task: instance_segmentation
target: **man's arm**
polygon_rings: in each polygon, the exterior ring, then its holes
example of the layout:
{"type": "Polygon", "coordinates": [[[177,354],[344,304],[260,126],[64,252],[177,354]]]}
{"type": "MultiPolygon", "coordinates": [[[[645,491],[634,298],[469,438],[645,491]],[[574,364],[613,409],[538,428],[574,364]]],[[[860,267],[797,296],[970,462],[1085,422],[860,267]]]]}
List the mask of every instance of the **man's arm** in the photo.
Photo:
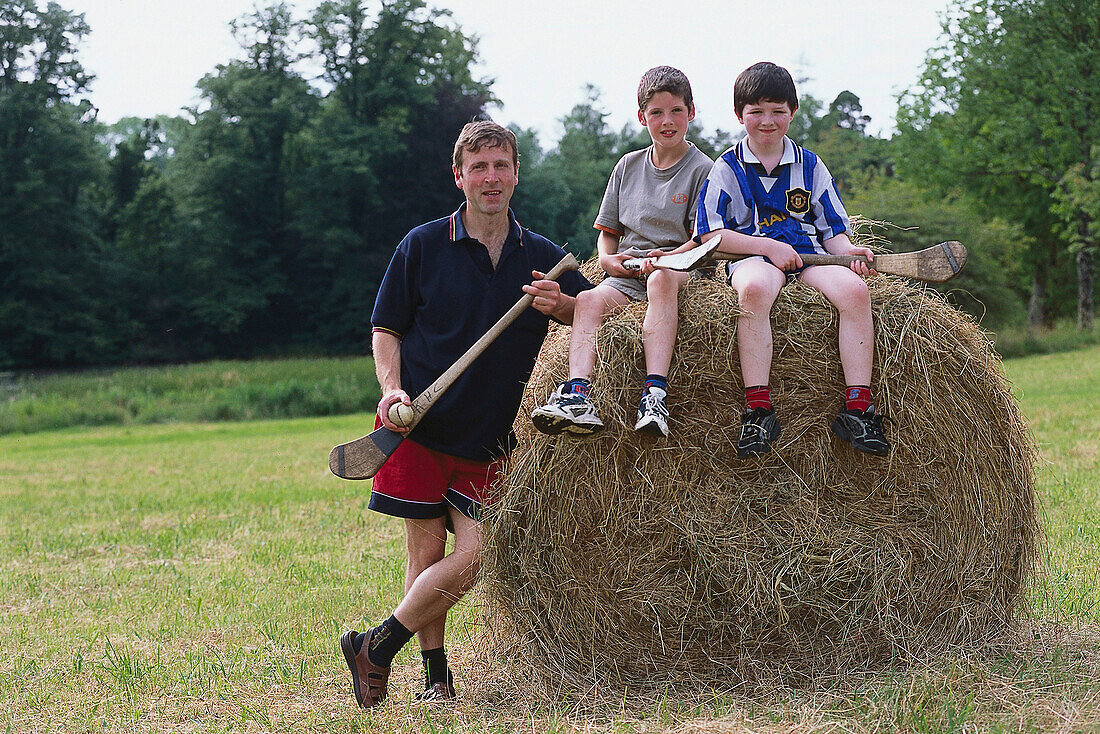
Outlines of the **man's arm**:
{"type": "Polygon", "coordinates": [[[411,405],[411,400],[401,386],[401,339],[388,331],[374,330],[372,337],[372,349],[375,362],[376,374],[382,393],[377,409],[377,414],[380,418],[384,427],[399,433],[407,433],[410,428],[397,426],[389,420],[388,410],[396,401],[411,405]]]}
{"type": "Polygon", "coordinates": [[[540,312],[566,324],[572,324],[576,300],[575,298],[561,292],[560,286],[556,281],[546,280],[544,272],[532,271],[533,283],[523,286],[523,292],[534,296],[533,307],[540,312]]]}

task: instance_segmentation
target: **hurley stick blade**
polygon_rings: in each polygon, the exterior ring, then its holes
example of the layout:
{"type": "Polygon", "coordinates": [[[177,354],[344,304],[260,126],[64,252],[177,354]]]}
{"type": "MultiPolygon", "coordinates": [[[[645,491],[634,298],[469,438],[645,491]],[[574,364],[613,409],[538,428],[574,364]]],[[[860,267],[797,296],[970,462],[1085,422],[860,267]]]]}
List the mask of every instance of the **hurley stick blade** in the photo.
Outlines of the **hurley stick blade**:
{"type": "MultiPolygon", "coordinates": [[[[404,439],[404,435],[382,427],[366,436],[335,447],[330,451],[329,468],[338,477],[355,480],[372,478],[404,439]]],[[[439,398],[472,363],[535,299],[532,295],[526,294],[453,364],[428,387],[412,401],[414,416],[409,425],[410,430],[418,424],[424,415],[439,398]]],[[[557,280],[565,271],[579,269],[579,264],[572,254],[567,253],[545,276],[545,280],[557,280]]]]}
{"type": "Polygon", "coordinates": [[[382,426],[370,434],[354,441],[336,446],[331,450],[329,458],[329,468],[332,473],[341,478],[354,480],[371,478],[392,454],[404,438],[401,434],[396,433],[382,426]]]}
{"type": "MultiPolygon", "coordinates": [[[[706,265],[713,257],[721,241],[721,235],[717,235],[706,242],[685,252],[658,257],[654,261],[654,268],[680,271],[690,271],[706,265]]],[[[625,259],[621,265],[628,270],[639,270],[646,257],[625,259]]]]}

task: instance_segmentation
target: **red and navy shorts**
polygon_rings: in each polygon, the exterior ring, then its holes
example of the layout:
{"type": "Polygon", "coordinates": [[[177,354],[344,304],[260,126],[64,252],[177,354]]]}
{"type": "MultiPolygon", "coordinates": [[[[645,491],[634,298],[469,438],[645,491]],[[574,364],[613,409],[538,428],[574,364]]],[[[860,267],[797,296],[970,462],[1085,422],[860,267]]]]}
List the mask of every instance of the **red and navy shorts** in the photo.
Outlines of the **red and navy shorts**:
{"type": "Polygon", "coordinates": [[[484,506],[493,502],[489,492],[491,486],[501,475],[506,456],[487,462],[479,462],[442,454],[406,438],[374,476],[369,508],[381,513],[402,518],[421,519],[446,517],[448,505],[474,520],[479,520],[484,506]]]}

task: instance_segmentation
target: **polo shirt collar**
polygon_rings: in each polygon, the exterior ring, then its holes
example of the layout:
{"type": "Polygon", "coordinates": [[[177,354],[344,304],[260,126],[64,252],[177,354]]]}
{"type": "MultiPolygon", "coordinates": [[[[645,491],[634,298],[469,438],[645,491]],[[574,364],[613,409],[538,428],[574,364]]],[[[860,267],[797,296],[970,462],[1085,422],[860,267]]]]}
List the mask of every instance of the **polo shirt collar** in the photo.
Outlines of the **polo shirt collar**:
{"type": "MultiPolygon", "coordinates": [[[[788,136],[783,137],[784,148],[782,156],[778,165],[792,164],[796,162],[796,155],[794,143],[788,136]]],[[[742,142],[742,160],[747,163],[761,163],[757,157],[751,150],[748,144],[748,139],[746,135],[742,142]]]]}
{"type": "MultiPolygon", "coordinates": [[[[461,214],[466,210],[467,202],[463,202],[458,209],[451,215],[450,220],[449,231],[450,241],[454,243],[470,237],[465,227],[461,214]]],[[[519,224],[510,208],[509,207],[508,212],[509,225],[510,229],[508,239],[517,241],[520,246],[524,246],[523,229],[519,224]]]]}

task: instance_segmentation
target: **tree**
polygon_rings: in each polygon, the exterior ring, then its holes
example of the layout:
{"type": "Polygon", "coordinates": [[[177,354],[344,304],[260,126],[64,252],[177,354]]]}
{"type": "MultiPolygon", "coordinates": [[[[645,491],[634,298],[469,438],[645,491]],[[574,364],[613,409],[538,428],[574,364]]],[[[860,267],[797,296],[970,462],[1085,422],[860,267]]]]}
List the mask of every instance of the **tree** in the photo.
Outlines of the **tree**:
{"type": "Polygon", "coordinates": [[[87,195],[89,183],[102,177],[103,167],[90,125],[79,122],[83,107],[73,99],[85,90],[91,78],[76,59],[77,46],[89,29],[82,15],[71,13],[51,2],[45,9],[25,0],[0,0],[0,245],[0,363],[23,367],[93,361],[102,358],[104,315],[99,298],[104,280],[100,272],[101,252],[87,195]]]}
{"type": "Polygon", "coordinates": [[[252,11],[231,24],[235,36],[242,47],[244,57],[219,66],[197,83],[203,103],[193,112],[195,120],[179,142],[179,148],[166,171],[180,225],[176,232],[188,252],[192,277],[187,286],[188,320],[178,326],[196,344],[208,344],[221,353],[247,353],[262,345],[269,349],[292,338],[286,324],[292,324],[301,304],[286,295],[296,274],[295,262],[300,248],[288,202],[294,146],[318,105],[306,81],[294,70],[297,26],[286,3],[278,2],[252,11]]]}
{"type": "Polygon", "coordinates": [[[450,13],[431,8],[422,0],[389,0],[373,4],[364,0],[327,0],[319,4],[306,25],[306,34],[317,46],[322,78],[332,88],[320,112],[304,135],[304,166],[299,194],[302,205],[296,225],[311,256],[304,266],[319,300],[310,322],[314,332],[333,350],[358,350],[370,341],[369,315],[381,275],[399,240],[415,225],[447,213],[463,200],[450,172],[453,143],[464,124],[480,116],[492,98],[488,83],[474,78],[470,72],[477,59],[476,42],[449,21],[450,13]],[[348,313],[362,316],[347,320],[348,313]]]}
{"type": "Polygon", "coordinates": [[[1054,271],[1066,253],[1075,261],[1077,282],[1076,313],[1079,329],[1093,327],[1093,260],[1097,246],[1095,216],[1089,204],[1095,189],[1100,122],[1100,6],[1093,0],[960,0],[944,21],[944,43],[928,55],[919,85],[903,98],[897,122],[904,138],[901,159],[905,170],[942,187],[963,189],[1024,225],[1033,239],[1031,322],[1045,321],[1054,271]]]}
{"type": "Polygon", "coordinates": [[[978,319],[989,329],[1020,322],[1023,316],[1028,284],[1023,255],[1031,244],[1020,225],[994,216],[964,198],[929,197],[917,184],[904,182],[892,177],[875,177],[844,200],[849,213],[876,222],[889,222],[885,227],[871,227],[875,234],[889,241],[889,250],[896,252],[914,251],[946,240],[960,240],[967,246],[969,253],[966,268],[948,283],[929,285],[944,293],[952,302],[978,319]]]}

